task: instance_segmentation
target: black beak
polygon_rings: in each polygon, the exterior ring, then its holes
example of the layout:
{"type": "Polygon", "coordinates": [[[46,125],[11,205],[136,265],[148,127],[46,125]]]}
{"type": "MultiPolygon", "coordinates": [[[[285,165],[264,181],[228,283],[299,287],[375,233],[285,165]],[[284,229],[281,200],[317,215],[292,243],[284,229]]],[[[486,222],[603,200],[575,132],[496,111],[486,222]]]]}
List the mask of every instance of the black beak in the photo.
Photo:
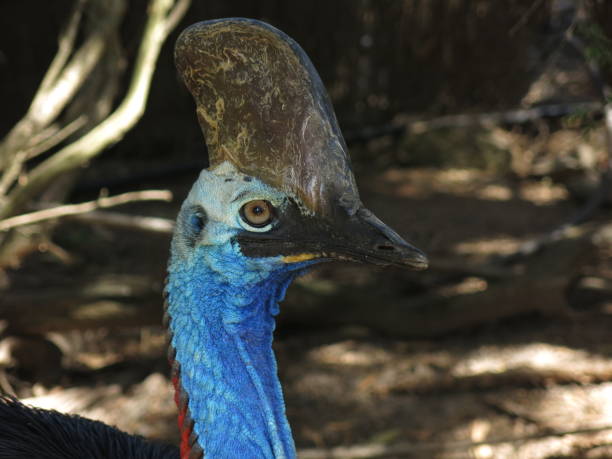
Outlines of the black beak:
{"type": "Polygon", "coordinates": [[[428,260],[426,255],[420,250],[407,242],[392,229],[375,216],[371,211],[362,207],[357,212],[354,218],[354,228],[351,235],[354,240],[353,244],[348,244],[345,250],[351,260],[381,265],[393,265],[422,271],[428,267],[428,260]]]}
{"type": "Polygon", "coordinates": [[[287,263],[312,259],[333,260],[344,260],[386,266],[395,266],[418,270],[426,269],[428,265],[427,257],[422,251],[408,243],[367,209],[361,207],[351,216],[344,213],[331,219],[314,216],[303,216],[294,204],[289,210],[279,217],[276,227],[267,233],[254,233],[246,231],[238,235],[237,239],[244,255],[252,257],[268,257],[281,255],[287,263]]]}

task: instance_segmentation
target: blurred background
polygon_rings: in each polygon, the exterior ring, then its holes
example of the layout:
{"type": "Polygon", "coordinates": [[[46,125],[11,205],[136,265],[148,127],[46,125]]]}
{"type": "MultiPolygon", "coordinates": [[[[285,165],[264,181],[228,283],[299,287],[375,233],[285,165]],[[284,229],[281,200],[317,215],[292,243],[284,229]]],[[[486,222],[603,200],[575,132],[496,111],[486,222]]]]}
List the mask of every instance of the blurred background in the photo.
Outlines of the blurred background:
{"type": "Polygon", "coordinates": [[[612,2],[601,0],[396,0],[338,0],[298,2],[275,0],[179,0],[160,16],[166,32],[158,44],[147,33],[155,24],[158,0],[60,0],[52,1],[0,2],[0,331],[0,390],[24,398],[28,403],[97,418],[131,432],[177,444],[176,411],[169,381],[161,297],[173,217],[200,169],[207,166],[206,150],[191,97],[177,77],[172,58],[173,42],[184,27],[200,20],[236,16],[265,20],[293,37],[309,55],[327,87],[349,146],[363,200],[378,216],[430,256],[430,270],[417,273],[337,263],[324,266],[296,282],[282,305],[275,345],[290,420],[301,457],[530,458],[612,458],[612,234],[610,172],[612,120],[612,2]],[[29,212],[89,201],[96,210],[77,208],[61,219],[29,212]]]}

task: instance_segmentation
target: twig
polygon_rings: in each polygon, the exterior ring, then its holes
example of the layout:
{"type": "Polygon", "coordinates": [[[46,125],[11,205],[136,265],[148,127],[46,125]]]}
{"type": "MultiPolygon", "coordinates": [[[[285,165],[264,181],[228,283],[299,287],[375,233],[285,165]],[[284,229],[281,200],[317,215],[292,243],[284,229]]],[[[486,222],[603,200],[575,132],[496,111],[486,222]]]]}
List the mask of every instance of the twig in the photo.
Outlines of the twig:
{"type": "Polygon", "coordinates": [[[87,120],[86,116],[82,115],[49,136],[32,146],[27,148],[27,160],[31,159],[42,153],[49,150],[63,141],[73,134],[86,124],[87,120]]]}
{"type": "Polygon", "coordinates": [[[79,129],[84,126],[88,119],[84,116],[80,116],[59,130],[53,130],[52,134],[42,135],[43,139],[37,142],[32,146],[20,151],[16,152],[15,155],[9,165],[5,170],[0,179],[0,198],[6,195],[6,194],[23,170],[23,167],[26,161],[35,157],[40,154],[49,150],[67,138],[79,129]]]}
{"type": "Polygon", "coordinates": [[[67,216],[85,213],[97,209],[110,207],[138,201],[170,201],[172,198],[172,192],[165,190],[149,190],[145,191],[130,192],[110,197],[102,197],[94,201],[90,201],[82,203],[69,205],[64,205],[20,215],[2,220],[0,220],[0,231],[6,231],[13,228],[67,216]]]}
{"type": "Polygon", "coordinates": [[[298,452],[301,459],[342,459],[377,458],[389,456],[405,457],[420,454],[445,451],[467,450],[486,445],[494,445],[513,444],[553,437],[561,437],[571,435],[581,435],[612,431],[612,425],[564,431],[549,431],[521,437],[486,440],[477,442],[469,441],[461,441],[414,443],[403,442],[392,445],[376,444],[367,444],[345,447],[303,449],[298,452]]]}
{"type": "Polygon", "coordinates": [[[99,27],[75,53],[72,59],[67,63],[62,72],[52,86],[35,96],[28,114],[33,119],[44,124],[56,118],[66,105],[73,97],[76,92],[83,84],[88,76],[99,61],[108,40],[108,35],[120,15],[114,14],[109,14],[108,18],[100,23],[99,27]]]}
{"type": "Polygon", "coordinates": [[[169,219],[155,217],[128,215],[120,213],[100,211],[93,211],[82,214],[77,214],[70,216],[70,218],[86,223],[104,225],[132,230],[137,230],[165,234],[172,234],[174,227],[174,221],[169,219]]]}
{"type": "MultiPolygon", "coordinates": [[[[111,115],[81,138],[68,145],[30,171],[27,184],[16,188],[9,196],[5,205],[0,211],[0,218],[10,217],[23,208],[27,201],[40,192],[56,177],[85,163],[102,152],[105,148],[121,139],[141,117],[144,111],[152,77],[160,50],[168,34],[167,22],[174,4],[174,0],[150,0],[149,15],[136,61],[131,82],[124,100],[111,115]]],[[[172,20],[176,21],[175,17],[171,16],[172,20]]]]}
{"type": "Polygon", "coordinates": [[[0,198],[4,197],[9,189],[12,185],[18,178],[23,169],[23,165],[27,157],[27,153],[23,151],[20,151],[16,153],[14,158],[7,169],[4,172],[0,180],[0,198]]]}
{"type": "MultiPolygon", "coordinates": [[[[37,91],[26,114],[11,130],[0,144],[0,170],[4,167],[0,183],[0,197],[4,197],[9,191],[20,176],[27,161],[60,143],[86,124],[87,116],[82,114],[63,128],[51,125],[89,77],[108,45],[113,30],[122,16],[123,1],[115,0],[103,4],[102,8],[106,13],[93,21],[95,29],[88,37],[78,51],[69,59],[73,52],[75,40],[86,3],[93,0],[76,0],[74,9],[67,26],[59,37],[58,50],[37,91]]],[[[2,204],[7,201],[3,199],[2,204]]]]}
{"type": "Polygon", "coordinates": [[[119,11],[123,10],[124,6],[123,2],[115,1],[104,3],[106,9],[110,10],[109,14],[96,21],[96,27],[68,62],[68,58],[71,54],[77,29],[79,25],[84,2],[79,1],[67,28],[60,40],[58,52],[36,93],[25,116],[10,131],[0,144],[0,169],[10,161],[10,156],[13,152],[21,150],[31,137],[54,120],[64,109],[68,103],[83,84],[99,60],[105,49],[109,34],[115,27],[122,15],[119,11]]]}
{"type": "Polygon", "coordinates": [[[544,0],[538,0],[534,1],[524,14],[520,18],[510,29],[508,33],[509,37],[513,37],[520,28],[524,26],[539,6],[541,6],[544,0]]]}
{"type": "Polygon", "coordinates": [[[61,34],[58,41],[58,50],[45,75],[35,96],[35,99],[38,94],[46,92],[56,81],[74,48],[74,43],[82,16],[84,7],[87,0],[75,0],[74,9],[64,31],[61,34]]]}
{"type": "Polygon", "coordinates": [[[166,21],[166,34],[168,34],[176,27],[187,11],[191,4],[191,0],[177,0],[177,4],[173,9],[168,15],[166,21]]]}

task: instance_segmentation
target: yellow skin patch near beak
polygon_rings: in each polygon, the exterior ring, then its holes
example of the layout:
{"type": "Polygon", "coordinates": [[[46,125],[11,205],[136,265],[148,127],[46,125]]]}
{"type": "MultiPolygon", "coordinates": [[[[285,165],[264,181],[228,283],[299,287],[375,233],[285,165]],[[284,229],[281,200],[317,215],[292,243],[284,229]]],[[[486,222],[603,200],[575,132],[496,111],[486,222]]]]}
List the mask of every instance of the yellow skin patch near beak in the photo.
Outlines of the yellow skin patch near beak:
{"type": "Polygon", "coordinates": [[[295,263],[309,260],[313,259],[317,257],[317,254],[311,253],[303,253],[301,254],[294,255],[288,256],[284,256],[282,259],[283,262],[288,263],[295,263]]]}

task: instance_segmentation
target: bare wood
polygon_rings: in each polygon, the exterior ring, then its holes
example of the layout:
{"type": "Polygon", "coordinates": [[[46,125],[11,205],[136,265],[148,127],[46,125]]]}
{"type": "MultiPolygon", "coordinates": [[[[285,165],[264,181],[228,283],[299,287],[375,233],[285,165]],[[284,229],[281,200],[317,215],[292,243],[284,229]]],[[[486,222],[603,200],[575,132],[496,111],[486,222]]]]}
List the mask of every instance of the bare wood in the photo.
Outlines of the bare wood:
{"type": "Polygon", "coordinates": [[[4,231],[21,226],[27,225],[53,219],[90,212],[96,209],[107,208],[133,202],[142,201],[165,201],[167,202],[172,200],[172,193],[167,190],[147,190],[145,191],[129,192],[109,197],[101,197],[96,200],[70,205],[64,205],[20,215],[2,220],[0,220],[0,231],[4,231]]]}
{"type": "MultiPolygon", "coordinates": [[[[79,0],[75,2],[75,6],[65,30],[61,34],[58,41],[58,50],[49,67],[39,87],[36,92],[26,115],[13,127],[0,144],[0,170],[11,160],[10,155],[19,152],[37,131],[53,120],[51,119],[41,119],[42,113],[36,113],[47,94],[58,81],[65,65],[73,51],[75,38],[81,21],[85,0],[79,0]]],[[[81,75],[83,81],[88,75],[81,75]]]]}
{"type": "Polygon", "coordinates": [[[177,3],[170,13],[168,15],[166,21],[166,34],[171,33],[186,13],[190,6],[192,0],[177,0],[177,3]]]}
{"type": "Polygon", "coordinates": [[[0,199],[5,196],[7,191],[18,178],[21,173],[23,169],[23,165],[26,159],[27,155],[26,151],[18,151],[15,155],[12,161],[6,169],[0,179],[0,199]]]}
{"type": "MultiPolygon", "coordinates": [[[[7,201],[0,211],[0,218],[6,218],[21,210],[31,198],[42,191],[54,178],[87,162],[100,153],[107,147],[120,140],[142,116],[146,103],[152,76],[161,47],[167,37],[168,31],[168,15],[172,14],[173,0],[151,0],[149,7],[149,14],[128,92],[120,105],[111,115],[85,135],[62,149],[30,172],[27,184],[19,186],[7,197],[7,201]]],[[[172,20],[177,21],[173,15],[172,20]]]]}
{"type": "Polygon", "coordinates": [[[463,113],[426,119],[413,119],[404,115],[399,115],[393,123],[380,126],[371,126],[345,132],[346,142],[357,142],[376,138],[388,135],[419,134],[443,128],[465,128],[478,126],[487,127],[493,127],[502,124],[518,124],[541,119],[545,117],[556,117],[565,116],[577,112],[600,112],[603,104],[599,101],[586,101],[578,102],[543,105],[530,108],[480,113],[463,113]]]}
{"type": "Polygon", "coordinates": [[[26,151],[27,155],[26,158],[30,159],[52,148],[65,140],[85,125],[87,121],[87,117],[83,115],[80,116],[63,127],[55,131],[53,134],[46,136],[40,142],[28,147],[26,151]]]}
{"type": "Polygon", "coordinates": [[[60,35],[58,41],[58,50],[48,69],[34,98],[48,90],[57,80],[68,59],[72,53],[74,48],[74,44],[82,17],[85,4],[87,3],[87,0],[76,0],[73,11],[65,29],[60,35]]]}
{"type": "Polygon", "coordinates": [[[124,9],[125,5],[115,0],[106,4],[111,5],[109,13],[99,24],[98,29],[88,37],[84,44],[75,52],[72,59],[66,64],[61,73],[53,83],[35,96],[26,117],[38,125],[45,125],[55,119],[77,92],[100,59],[105,49],[110,32],[116,27],[118,19],[122,17],[120,11],[124,9]]]}
{"type": "Polygon", "coordinates": [[[10,155],[22,149],[27,147],[32,136],[55,120],[85,81],[99,60],[104,51],[110,34],[116,27],[125,6],[124,2],[119,0],[103,3],[110,14],[100,17],[96,23],[97,28],[91,33],[69,61],[68,58],[72,51],[76,34],[80,20],[84,3],[79,1],[72,16],[67,29],[60,39],[58,52],[34,97],[26,115],[12,129],[0,145],[0,167],[10,162],[10,155]]]}
{"type": "MultiPolygon", "coordinates": [[[[75,120],[63,127],[55,119],[65,111],[70,102],[85,83],[91,79],[91,74],[100,61],[100,57],[108,54],[109,44],[114,43],[113,35],[117,33],[117,28],[125,9],[123,0],[113,0],[105,3],[100,0],[76,0],[74,10],[65,30],[60,36],[57,52],[34,97],[26,114],[12,129],[0,144],[0,169],[5,168],[0,181],[0,198],[4,196],[21,176],[26,162],[33,157],[53,147],[81,128],[91,116],[85,114],[77,115],[75,120]],[[97,8],[96,14],[89,11],[88,15],[96,18],[88,20],[94,24],[80,49],[73,55],[74,44],[86,4],[89,9],[97,8]]],[[[70,112],[66,112],[66,117],[71,118],[70,112]]],[[[98,77],[99,71],[92,75],[98,77]]],[[[94,105],[89,102],[88,107],[94,105]]]]}
{"type": "Polygon", "coordinates": [[[49,135],[45,135],[41,141],[26,149],[17,152],[8,166],[0,179],[0,197],[5,196],[8,190],[17,179],[23,170],[24,163],[28,160],[52,148],[66,139],[80,128],[84,126],[87,120],[85,116],[81,116],[60,129],[55,129],[53,133],[49,135]]]}
{"type": "Polygon", "coordinates": [[[443,116],[429,120],[409,122],[405,123],[408,133],[418,134],[432,130],[450,127],[457,128],[476,126],[483,126],[487,127],[494,126],[504,123],[516,124],[517,123],[523,123],[549,116],[559,116],[566,115],[575,111],[587,111],[589,112],[601,110],[602,106],[601,102],[598,101],[594,102],[588,102],[565,104],[553,104],[539,107],[475,114],[463,114],[443,116]]]}

